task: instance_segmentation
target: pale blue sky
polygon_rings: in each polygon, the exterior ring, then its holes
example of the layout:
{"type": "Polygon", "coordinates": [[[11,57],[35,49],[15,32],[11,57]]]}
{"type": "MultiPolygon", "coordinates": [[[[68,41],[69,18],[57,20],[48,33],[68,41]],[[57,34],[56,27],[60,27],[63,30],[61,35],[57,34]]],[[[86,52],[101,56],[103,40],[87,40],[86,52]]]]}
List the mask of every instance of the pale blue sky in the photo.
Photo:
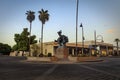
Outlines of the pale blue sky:
{"type": "MultiPolygon", "coordinates": [[[[49,20],[44,26],[44,42],[54,41],[58,36],[57,33],[57,31],[62,30],[63,34],[67,35],[69,37],[69,41],[71,42],[75,42],[75,30],[76,24],[75,26],[76,14],[76,0],[0,0],[0,42],[8,44],[12,46],[15,44],[14,39],[14,34],[22,32],[23,28],[29,28],[29,23],[26,19],[26,15],[25,14],[27,10],[31,10],[37,12],[35,13],[36,17],[34,21],[33,20],[32,29],[32,34],[36,35],[37,36],[36,40],[38,40],[40,38],[41,32],[41,23],[38,19],[38,11],[42,9],[42,8],[49,11],[50,16],[49,20]]],[[[104,39],[105,42],[114,44],[114,40],[115,38],[119,38],[120,40],[120,0],[79,0],[79,10],[78,25],[80,25],[81,21],[83,24],[85,37],[85,41],[92,40],[94,39],[94,30],[96,30],[97,34],[98,35],[102,35],[104,39]]],[[[78,42],[81,42],[81,29],[82,28],[78,27],[78,42]]]]}

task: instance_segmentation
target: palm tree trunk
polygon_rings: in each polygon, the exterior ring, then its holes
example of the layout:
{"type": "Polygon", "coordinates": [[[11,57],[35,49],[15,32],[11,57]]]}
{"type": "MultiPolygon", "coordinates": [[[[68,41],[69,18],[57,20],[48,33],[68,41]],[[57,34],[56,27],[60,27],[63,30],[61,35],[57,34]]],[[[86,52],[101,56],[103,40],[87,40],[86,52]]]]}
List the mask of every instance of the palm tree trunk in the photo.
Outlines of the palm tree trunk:
{"type": "Polygon", "coordinates": [[[30,48],[30,44],[31,38],[30,40],[31,34],[31,29],[32,23],[30,21],[30,29],[29,34],[30,32],[29,37],[29,56],[31,56],[30,53],[31,53],[30,48]]]}
{"type": "Polygon", "coordinates": [[[43,22],[42,24],[41,35],[41,54],[43,54],[43,22]]]}

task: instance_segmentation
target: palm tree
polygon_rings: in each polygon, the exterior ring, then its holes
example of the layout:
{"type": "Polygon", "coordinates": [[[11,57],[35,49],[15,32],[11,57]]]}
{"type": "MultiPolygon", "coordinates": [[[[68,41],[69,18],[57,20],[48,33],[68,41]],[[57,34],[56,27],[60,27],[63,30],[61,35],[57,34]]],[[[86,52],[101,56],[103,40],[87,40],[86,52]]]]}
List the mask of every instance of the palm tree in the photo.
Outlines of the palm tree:
{"type": "Polygon", "coordinates": [[[38,11],[39,15],[39,17],[38,15],[40,22],[41,20],[42,25],[41,32],[41,54],[43,54],[43,26],[45,23],[45,22],[49,20],[49,17],[48,10],[45,10],[41,9],[41,11],[38,11]]]}
{"type": "Polygon", "coordinates": [[[118,48],[119,48],[118,44],[120,41],[120,39],[116,38],[114,41],[116,42],[117,50],[117,55],[119,55],[119,51],[118,48]]]}
{"type": "Polygon", "coordinates": [[[35,20],[35,15],[34,14],[36,13],[30,10],[28,12],[27,10],[26,16],[27,14],[27,18],[26,19],[30,22],[30,26],[29,37],[29,56],[30,54],[30,43],[31,39],[30,41],[31,33],[32,21],[35,20]]]}

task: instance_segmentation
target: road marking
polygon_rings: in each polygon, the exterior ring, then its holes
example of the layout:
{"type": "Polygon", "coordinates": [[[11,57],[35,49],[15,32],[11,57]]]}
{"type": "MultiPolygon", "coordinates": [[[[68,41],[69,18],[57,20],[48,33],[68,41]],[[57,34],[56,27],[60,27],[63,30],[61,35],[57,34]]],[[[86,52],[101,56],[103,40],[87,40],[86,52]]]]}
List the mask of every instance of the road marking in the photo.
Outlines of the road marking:
{"type": "Polygon", "coordinates": [[[44,72],[42,76],[41,74],[41,76],[36,78],[35,80],[45,80],[45,79],[47,76],[48,75],[52,73],[58,66],[58,64],[55,64],[54,66],[49,69],[45,72],[44,72]]]}
{"type": "Polygon", "coordinates": [[[54,71],[57,67],[59,65],[54,65],[54,66],[44,73],[43,75],[48,75],[54,71]]]}
{"type": "Polygon", "coordinates": [[[120,76],[115,74],[114,74],[101,70],[90,67],[83,65],[78,65],[81,67],[91,70],[99,72],[105,74],[113,76],[117,78],[120,78],[120,76]]]}

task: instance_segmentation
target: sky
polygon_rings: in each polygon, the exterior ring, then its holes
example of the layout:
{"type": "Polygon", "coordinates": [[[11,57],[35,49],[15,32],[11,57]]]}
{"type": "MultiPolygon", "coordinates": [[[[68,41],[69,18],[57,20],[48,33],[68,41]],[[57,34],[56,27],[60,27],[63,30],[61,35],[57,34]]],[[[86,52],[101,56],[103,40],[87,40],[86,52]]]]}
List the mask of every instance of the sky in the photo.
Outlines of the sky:
{"type": "MultiPolygon", "coordinates": [[[[31,35],[36,35],[36,40],[39,40],[41,33],[41,27],[42,25],[38,18],[39,13],[37,12],[39,11],[43,8],[44,10],[48,10],[49,15],[50,13],[49,21],[46,22],[44,26],[44,36],[43,40],[44,42],[48,42],[53,41],[58,38],[57,32],[60,30],[62,30],[62,34],[68,36],[69,40],[69,42],[75,42],[76,40],[76,0],[0,0],[0,43],[3,43],[8,44],[12,46],[16,44],[14,40],[14,34],[17,33],[21,33],[23,30],[23,28],[28,28],[29,30],[29,23],[26,19],[26,15],[25,13],[30,10],[35,12],[35,19],[32,23],[32,31],[31,35]]],[[[115,38],[119,38],[120,40],[120,0],[79,0],[78,13],[78,42],[80,42],[82,41],[81,36],[82,38],[82,31],[81,27],[79,27],[81,23],[83,24],[85,41],[94,40],[94,32],[96,29],[96,35],[102,35],[103,37],[104,42],[108,43],[115,44],[114,40],[115,38]]]]}

